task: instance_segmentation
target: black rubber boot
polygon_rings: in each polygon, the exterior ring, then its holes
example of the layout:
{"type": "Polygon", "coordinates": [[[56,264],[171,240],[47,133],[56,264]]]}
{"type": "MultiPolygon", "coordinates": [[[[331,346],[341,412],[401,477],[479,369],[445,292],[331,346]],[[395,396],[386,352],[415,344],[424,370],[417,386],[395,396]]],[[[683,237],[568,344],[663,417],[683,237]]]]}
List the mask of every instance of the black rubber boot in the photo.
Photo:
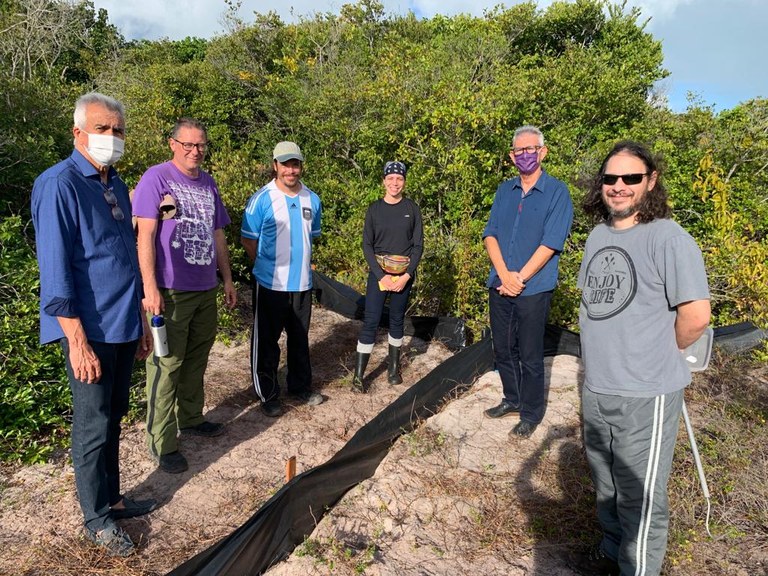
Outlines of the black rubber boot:
{"type": "Polygon", "coordinates": [[[364,373],[370,357],[370,353],[366,353],[356,352],[356,360],[355,371],[352,384],[354,388],[362,392],[367,392],[367,388],[364,384],[363,379],[364,373]]]}
{"type": "Polygon", "coordinates": [[[402,384],[402,379],[400,375],[400,359],[401,347],[390,345],[389,346],[388,382],[391,385],[402,384]]]}

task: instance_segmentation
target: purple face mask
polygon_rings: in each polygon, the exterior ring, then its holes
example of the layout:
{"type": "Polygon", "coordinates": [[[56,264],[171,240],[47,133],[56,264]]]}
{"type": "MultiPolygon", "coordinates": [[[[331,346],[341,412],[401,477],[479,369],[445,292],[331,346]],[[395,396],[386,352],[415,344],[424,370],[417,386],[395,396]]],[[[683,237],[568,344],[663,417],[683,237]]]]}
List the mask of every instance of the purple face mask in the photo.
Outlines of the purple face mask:
{"type": "Polygon", "coordinates": [[[524,152],[518,156],[514,156],[514,163],[520,172],[521,173],[526,175],[531,174],[537,170],[540,165],[538,152],[524,152]]]}

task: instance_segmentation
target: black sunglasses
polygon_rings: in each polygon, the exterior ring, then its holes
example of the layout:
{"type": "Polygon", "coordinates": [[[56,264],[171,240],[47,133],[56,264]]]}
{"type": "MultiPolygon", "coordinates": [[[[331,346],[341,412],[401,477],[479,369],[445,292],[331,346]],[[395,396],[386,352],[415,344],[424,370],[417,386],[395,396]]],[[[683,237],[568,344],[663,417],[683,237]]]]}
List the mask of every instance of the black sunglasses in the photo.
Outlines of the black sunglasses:
{"type": "Polygon", "coordinates": [[[112,217],[117,221],[121,221],[125,218],[124,214],[122,210],[118,204],[118,200],[111,187],[107,187],[102,184],[104,190],[103,194],[105,199],[111,208],[112,217]]]}
{"type": "Polygon", "coordinates": [[[630,174],[617,175],[613,174],[603,174],[601,177],[601,183],[604,185],[615,185],[620,178],[626,185],[634,185],[639,184],[648,173],[632,173],[630,174]]]}

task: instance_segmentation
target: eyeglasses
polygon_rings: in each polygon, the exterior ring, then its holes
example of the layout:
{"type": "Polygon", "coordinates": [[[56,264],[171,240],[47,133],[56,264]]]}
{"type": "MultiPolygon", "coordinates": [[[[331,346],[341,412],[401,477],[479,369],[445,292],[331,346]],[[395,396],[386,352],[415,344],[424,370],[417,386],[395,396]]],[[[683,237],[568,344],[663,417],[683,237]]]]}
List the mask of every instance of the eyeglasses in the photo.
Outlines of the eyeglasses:
{"type": "Polygon", "coordinates": [[[615,185],[620,178],[626,185],[634,185],[639,184],[648,173],[631,173],[629,174],[618,175],[612,174],[603,174],[601,177],[601,183],[604,185],[615,185]]]}
{"type": "Polygon", "coordinates": [[[527,146],[525,147],[513,147],[512,150],[513,155],[518,156],[522,155],[523,152],[528,153],[534,153],[539,151],[544,146],[527,146]]]}
{"type": "Polygon", "coordinates": [[[202,155],[206,152],[208,147],[208,143],[200,143],[182,142],[172,137],[172,139],[182,146],[183,150],[188,152],[193,150],[195,147],[202,155]]]}
{"type": "Polygon", "coordinates": [[[105,199],[110,206],[111,210],[112,216],[115,220],[120,221],[124,220],[125,216],[122,210],[118,204],[118,200],[111,187],[107,188],[104,184],[104,190],[103,194],[105,199]]]}

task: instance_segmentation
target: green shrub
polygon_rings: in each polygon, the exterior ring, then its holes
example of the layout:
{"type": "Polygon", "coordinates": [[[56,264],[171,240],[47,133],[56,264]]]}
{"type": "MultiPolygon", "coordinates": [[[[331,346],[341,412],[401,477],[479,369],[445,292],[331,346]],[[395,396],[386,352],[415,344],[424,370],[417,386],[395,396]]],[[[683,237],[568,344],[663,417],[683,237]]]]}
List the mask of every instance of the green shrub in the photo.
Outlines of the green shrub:
{"type": "Polygon", "coordinates": [[[28,237],[31,226],[17,215],[5,218],[0,224],[0,407],[0,453],[4,459],[31,462],[44,460],[49,453],[66,438],[70,408],[69,392],[61,350],[57,345],[40,346],[38,309],[39,277],[34,250],[28,237]]]}
{"type": "Polygon", "coordinates": [[[713,308],[713,324],[718,325],[728,324],[736,318],[749,320],[764,327],[768,321],[768,243],[762,230],[758,230],[753,222],[734,201],[732,188],[724,177],[723,172],[714,162],[712,152],[707,150],[700,162],[693,188],[712,209],[711,214],[704,219],[707,226],[699,241],[702,246],[708,274],[713,308]]]}
{"type": "MultiPolygon", "coordinates": [[[[39,345],[39,274],[33,245],[31,223],[17,214],[0,221],[0,459],[27,463],[45,461],[56,448],[64,446],[68,441],[71,418],[71,397],[61,348],[57,344],[39,345]]],[[[144,390],[145,374],[143,362],[137,362],[132,377],[132,389],[128,419],[132,421],[145,418],[146,406],[144,390]]]]}

